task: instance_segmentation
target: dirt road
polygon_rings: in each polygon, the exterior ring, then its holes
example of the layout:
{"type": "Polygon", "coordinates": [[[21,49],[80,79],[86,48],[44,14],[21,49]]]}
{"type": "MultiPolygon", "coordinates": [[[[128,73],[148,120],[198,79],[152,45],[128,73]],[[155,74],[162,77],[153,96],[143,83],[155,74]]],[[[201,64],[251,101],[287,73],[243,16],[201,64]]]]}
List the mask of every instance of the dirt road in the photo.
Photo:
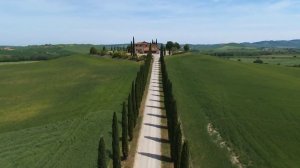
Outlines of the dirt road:
{"type": "Polygon", "coordinates": [[[161,133],[162,129],[167,129],[167,126],[161,125],[161,118],[165,118],[162,114],[162,110],[163,108],[161,104],[163,104],[162,90],[160,72],[160,64],[158,55],[154,55],[154,60],[151,74],[150,83],[148,90],[148,93],[146,99],[145,109],[143,111],[143,118],[141,130],[140,135],[138,141],[138,146],[137,151],[135,155],[134,168],[161,168],[162,162],[167,158],[162,157],[161,147],[165,140],[161,138],[161,133]]]}

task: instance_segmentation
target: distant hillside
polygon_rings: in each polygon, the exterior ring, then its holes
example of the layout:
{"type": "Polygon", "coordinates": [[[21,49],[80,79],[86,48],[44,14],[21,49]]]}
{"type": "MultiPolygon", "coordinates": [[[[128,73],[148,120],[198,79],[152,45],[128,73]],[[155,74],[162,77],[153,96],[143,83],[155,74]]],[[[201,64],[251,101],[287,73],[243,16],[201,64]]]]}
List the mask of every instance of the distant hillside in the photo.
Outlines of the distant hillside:
{"type": "Polygon", "coordinates": [[[266,48],[300,48],[300,40],[292,40],[288,41],[283,40],[279,41],[264,41],[252,43],[243,43],[241,44],[247,46],[251,47],[266,48]]]}
{"type": "Polygon", "coordinates": [[[233,43],[215,44],[190,44],[191,49],[194,50],[202,50],[219,49],[231,47],[236,48],[248,48],[246,49],[253,48],[299,48],[300,50],[300,39],[298,40],[293,40],[287,41],[283,40],[277,41],[263,41],[251,43],[247,42],[241,43],[233,43]]]}

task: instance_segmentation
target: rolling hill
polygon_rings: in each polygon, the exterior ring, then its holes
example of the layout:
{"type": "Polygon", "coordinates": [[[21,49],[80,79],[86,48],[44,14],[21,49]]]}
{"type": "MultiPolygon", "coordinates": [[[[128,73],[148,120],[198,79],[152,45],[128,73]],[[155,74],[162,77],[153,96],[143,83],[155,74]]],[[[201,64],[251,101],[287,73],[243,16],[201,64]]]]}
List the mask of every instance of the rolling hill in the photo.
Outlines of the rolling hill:
{"type": "Polygon", "coordinates": [[[300,68],[295,68],[281,67],[274,65],[262,65],[242,63],[199,54],[187,54],[169,57],[166,60],[169,76],[173,84],[173,89],[178,105],[178,110],[181,116],[185,136],[189,139],[193,165],[197,167],[222,168],[231,167],[238,167],[277,168],[288,167],[293,168],[299,166],[300,144],[300,114],[299,110],[300,106],[300,68]]]}
{"type": "Polygon", "coordinates": [[[127,97],[133,79],[139,67],[137,62],[90,57],[92,56],[87,56],[72,56],[59,58],[54,60],[37,62],[22,64],[8,64],[0,65],[0,136],[0,167],[11,168],[27,168],[36,167],[51,168],[55,167],[68,168],[96,167],[98,144],[100,137],[104,136],[107,143],[107,157],[110,153],[111,125],[113,111],[120,112],[122,103],[127,97]]]}

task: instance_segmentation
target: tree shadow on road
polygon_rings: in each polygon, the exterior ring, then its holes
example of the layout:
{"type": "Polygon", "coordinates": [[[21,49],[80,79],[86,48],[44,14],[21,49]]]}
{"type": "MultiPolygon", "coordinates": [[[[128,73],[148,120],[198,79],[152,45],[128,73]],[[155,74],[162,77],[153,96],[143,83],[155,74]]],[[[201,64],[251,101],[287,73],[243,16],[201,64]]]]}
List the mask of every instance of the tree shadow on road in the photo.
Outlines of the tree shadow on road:
{"type": "Polygon", "coordinates": [[[160,115],[148,113],[147,115],[156,117],[166,119],[164,118],[168,118],[164,115],[160,115]]]}
{"type": "Polygon", "coordinates": [[[154,154],[142,152],[138,152],[139,154],[145,156],[158,160],[165,162],[169,162],[170,164],[172,162],[171,158],[167,156],[154,154]]]}
{"type": "Polygon", "coordinates": [[[147,123],[144,124],[144,125],[153,127],[161,129],[168,129],[168,127],[166,126],[153,124],[147,123]]]}
{"type": "Polygon", "coordinates": [[[150,101],[159,102],[160,103],[164,103],[164,101],[162,100],[158,100],[150,99],[150,101]]]}
{"type": "Polygon", "coordinates": [[[143,136],[147,139],[149,139],[157,142],[164,143],[169,143],[169,140],[167,139],[160,138],[148,136],[143,136]]]}
{"type": "Polygon", "coordinates": [[[147,107],[155,108],[158,109],[165,110],[165,108],[163,107],[153,106],[147,105],[147,107]]]}

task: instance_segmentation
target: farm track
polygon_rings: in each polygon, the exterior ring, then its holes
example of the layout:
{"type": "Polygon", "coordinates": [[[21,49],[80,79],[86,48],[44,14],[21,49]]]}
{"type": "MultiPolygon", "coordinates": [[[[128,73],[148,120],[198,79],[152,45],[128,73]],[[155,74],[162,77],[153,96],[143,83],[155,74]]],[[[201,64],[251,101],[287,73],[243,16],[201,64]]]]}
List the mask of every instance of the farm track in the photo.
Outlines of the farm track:
{"type": "Polygon", "coordinates": [[[160,69],[159,56],[154,56],[154,60],[151,72],[150,85],[149,83],[148,93],[146,99],[145,107],[143,111],[143,117],[142,124],[138,141],[138,147],[135,155],[134,168],[158,168],[162,167],[164,161],[168,163],[172,161],[169,156],[164,156],[162,153],[162,146],[164,143],[168,143],[168,139],[163,139],[161,135],[163,130],[168,128],[166,125],[162,125],[162,121],[164,113],[163,112],[164,108],[161,103],[163,98],[162,88],[159,83],[161,83],[160,73],[160,69]]]}

